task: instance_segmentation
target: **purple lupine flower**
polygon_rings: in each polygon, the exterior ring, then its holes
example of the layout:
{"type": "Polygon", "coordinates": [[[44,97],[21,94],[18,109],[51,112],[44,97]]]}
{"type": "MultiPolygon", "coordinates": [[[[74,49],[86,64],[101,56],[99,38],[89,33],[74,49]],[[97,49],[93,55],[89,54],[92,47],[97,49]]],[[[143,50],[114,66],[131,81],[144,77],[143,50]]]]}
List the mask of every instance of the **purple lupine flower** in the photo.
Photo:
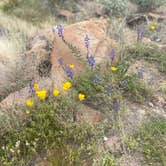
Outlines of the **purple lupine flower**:
{"type": "Polygon", "coordinates": [[[145,70],[141,69],[138,71],[137,77],[138,75],[138,79],[143,79],[143,75],[144,71],[145,70]]]}
{"type": "Polygon", "coordinates": [[[105,90],[105,94],[108,95],[112,92],[112,86],[110,85],[108,85],[105,90]]]}
{"type": "Polygon", "coordinates": [[[121,82],[121,87],[124,88],[127,86],[127,82],[128,81],[124,80],[122,81],[121,82]]]}
{"type": "Polygon", "coordinates": [[[143,39],[144,35],[144,34],[141,28],[139,28],[141,27],[137,25],[136,27],[137,35],[137,41],[141,41],[143,39]]]}
{"type": "Polygon", "coordinates": [[[89,46],[89,38],[87,34],[84,39],[85,46],[88,50],[89,46]]]}
{"type": "Polygon", "coordinates": [[[59,32],[57,32],[60,38],[64,41],[63,29],[62,25],[58,25],[57,27],[57,31],[59,32]]]}
{"type": "Polygon", "coordinates": [[[93,83],[94,85],[102,83],[103,81],[99,76],[98,74],[95,74],[93,81],[93,83]]]}
{"type": "Polygon", "coordinates": [[[116,111],[120,110],[121,106],[119,102],[116,102],[115,104],[114,102],[113,109],[116,111]]]}
{"type": "Polygon", "coordinates": [[[95,61],[94,56],[90,55],[92,56],[88,57],[89,66],[90,66],[92,70],[95,64],[95,61]]]}
{"type": "Polygon", "coordinates": [[[66,68],[66,73],[69,78],[73,79],[74,74],[71,68],[66,68]]]}
{"type": "Polygon", "coordinates": [[[156,29],[158,32],[161,31],[161,25],[158,25],[156,29]]]}
{"type": "Polygon", "coordinates": [[[32,96],[33,93],[35,93],[34,87],[32,83],[30,81],[29,88],[29,92],[32,96]]]}
{"type": "Polygon", "coordinates": [[[114,59],[116,55],[115,52],[115,51],[113,48],[110,53],[111,63],[114,59]]]}

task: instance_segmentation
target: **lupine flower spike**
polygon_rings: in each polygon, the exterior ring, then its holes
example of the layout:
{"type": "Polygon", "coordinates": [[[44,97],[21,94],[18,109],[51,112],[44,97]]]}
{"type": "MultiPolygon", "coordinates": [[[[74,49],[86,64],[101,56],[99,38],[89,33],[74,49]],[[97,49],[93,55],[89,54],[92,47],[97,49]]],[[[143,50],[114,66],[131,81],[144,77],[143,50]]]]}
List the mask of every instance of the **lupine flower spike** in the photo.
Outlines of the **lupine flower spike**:
{"type": "Polygon", "coordinates": [[[94,85],[101,84],[103,81],[104,80],[100,78],[98,74],[95,74],[93,81],[93,83],[94,85]]]}
{"type": "Polygon", "coordinates": [[[63,29],[62,25],[58,25],[57,28],[57,32],[59,36],[62,40],[62,41],[66,41],[64,39],[63,31],[63,29]]]}
{"type": "Polygon", "coordinates": [[[120,110],[121,106],[119,102],[116,102],[115,104],[114,102],[113,109],[116,111],[120,110]]]}
{"type": "Polygon", "coordinates": [[[115,51],[113,48],[110,53],[111,64],[111,66],[115,57],[116,56],[115,51]]]}
{"type": "Polygon", "coordinates": [[[105,93],[106,95],[110,95],[110,94],[112,91],[112,87],[113,86],[109,85],[105,88],[105,93]]]}
{"type": "Polygon", "coordinates": [[[137,25],[136,27],[137,35],[137,42],[142,41],[144,34],[141,28],[139,28],[141,27],[137,25]]]}
{"type": "Polygon", "coordinates": [[[88,60],[89,52],[89,38],[87,34],[84,39],[85,46],[87,50],[87,58],[88,60]]]}
{"type": "Polygon", "coordinates": [[[67,76],[68,77],[72,79],[73,79],[74,74],[71,68],[69,66],[67,69],[66,67],[66,71],[65,69],[67,76]]]}
{"type": "Polygon", "coordinates": [[[125,80],[124,79],[121,83],[121,87],[124,88],[127,86],[127,81],[125,80]]]}
{"type": "Polygon", "coordinates": [[[29,88],[29,92],[31,95],[35,92],[34,87],[30,81],[29,88]]]}
{"type": "Polygon", "coordinates": [[[95,64],[95,61],[94,56],[91,55],[88,59],[89,65],[92,70],[95,64]]]}

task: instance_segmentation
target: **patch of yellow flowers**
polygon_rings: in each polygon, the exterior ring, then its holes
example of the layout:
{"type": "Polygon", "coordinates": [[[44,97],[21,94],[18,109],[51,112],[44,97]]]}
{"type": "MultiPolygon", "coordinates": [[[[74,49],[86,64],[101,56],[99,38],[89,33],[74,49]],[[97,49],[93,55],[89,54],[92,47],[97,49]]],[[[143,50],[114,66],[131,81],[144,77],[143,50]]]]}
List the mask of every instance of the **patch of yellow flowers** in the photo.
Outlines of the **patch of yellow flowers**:
{"type": "MultiPolygon", "coordinates": [[[[36,94],[39,99],[44,101],[46,99],[47,95],[47,91],[45,90],[39,90],[39,88],[38,84],[34,84],[34,89],[36,92],[36,94]]],[[[67,81],[68,82],[64,82],[62,85],[63,90],[65,90],[65,91],[69,90],[72,86],[71,82],[67,81]]],[[[27,101],[26,99],[26,106],[31,107],[35,106],[34,105],[34,102],[32,100],[28,99],[27,101]]],[[[81,93],[79,93],[78,96],[79,101],[81,101],[85,100],[86,96],[85,94],[81,93]]],[[[56,88],[53,92],[53,95],[56,97],[60,95],[60,91],[57,89],[56,88]]],[[[30,110],[26,110],[25,114],[26,113],[28,116],[31,112],[30,110]]],[[[73,67],[72,65],[71,67],[73,67]]]]}

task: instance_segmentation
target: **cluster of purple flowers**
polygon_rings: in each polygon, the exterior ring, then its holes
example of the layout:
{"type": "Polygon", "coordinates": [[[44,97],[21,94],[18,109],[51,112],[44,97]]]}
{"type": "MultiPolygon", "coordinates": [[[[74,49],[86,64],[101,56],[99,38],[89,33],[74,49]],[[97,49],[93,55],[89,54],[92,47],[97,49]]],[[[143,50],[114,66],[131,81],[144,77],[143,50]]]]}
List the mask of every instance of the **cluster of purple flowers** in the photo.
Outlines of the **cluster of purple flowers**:
{"type": "Polygon", "coordinates": [[[110,57],[111,63],[111,65],[116,55],[115,50],[113,48],[110,53],[110,57]]]}
{"type": "Polygon", "coordinates": [[[89,38],[87,34],[84,39],[85,46],[88,50],[89,46],[89,38]]]}
{"type": "Polygon", "coordinates": [[[96,74],[95,75],[93,81],[94,86],[95,85],[100,84],[103,82],[103,79],[98,76],[100,75],[96,74]]]}
{"type": "Polygon", "coordinates": [[[32,96],[33,93],[35,93],[34,87],[32,83],[33,82],[30,82],[29,87],[29,92],[32,96]]]}
{"type": "Polygon", "coordinates": [[[59,36],[62,40],[62,41],[66,41],[64,39],[63,31],[63,29],[62,25],[58,25],[57,28],[57,32],[59,36]]]}
{"type": "Polygon", "coordinates": [[[68,77],[72,79],[73,79],[74,75],[73,70],[72,69],[68,67],[67,69],[66,67],[66,71],[65,69],[67,76],[68,77]]]}
{"type": "Polygon", "coordinates": [[[116,111],[120,110],[121,106],[119,102],[116,102],[115,104],[114,102],[113,109],[116,111]]]}
{"type": "Polygon", "coordinates": [[[94,65],[95,65],[95,61],[94,56],[90,55],[92,56],[88,57],[88,62],[91,69],[93,69],[94,65]]]}
{"type": "Polygon", "coordinates": [[[121,87],[124,88],[127,86],[127,82],[128,81],[124,80],[122,81],[121,82],[121,87]]]}
{"type": "Polygon", "coordinates": [[[137,25],[136,27],[137,35],[137,39],[138,43],[140,40],[141,42],[144,36],[144,34],[141,28],[139,28],[141,27],[137,25]]]}
{"type": "Polygon", "coordinates": [[[72,79],[73,79],[74,75],[73,70],[69,67],[67,67],[65,66],[62,58],[60,58],[59,57],[58,62],[65,72],[66,72],[67,76],[68,77],[72,79]]]}
{"type": "Polygon", "coordinates": [[[112,87],[113,86],[109,85],[105,88],[105,93],[106,95],[110,95],[110,94],[112,91],[112,87]]]}

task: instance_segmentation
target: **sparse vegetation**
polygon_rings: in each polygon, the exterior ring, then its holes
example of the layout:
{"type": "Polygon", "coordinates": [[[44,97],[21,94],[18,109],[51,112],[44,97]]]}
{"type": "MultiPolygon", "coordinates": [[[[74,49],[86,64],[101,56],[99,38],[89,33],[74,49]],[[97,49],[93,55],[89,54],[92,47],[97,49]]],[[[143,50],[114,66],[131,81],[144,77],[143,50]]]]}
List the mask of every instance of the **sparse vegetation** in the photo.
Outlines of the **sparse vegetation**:
{"type": "Polygon", "coordinates": [[[132,0],[139,5],[139,9],[142,11],[148,11],[153,10],[160,6],[161,6],[166,3],[166,1],[164,0],[156,0],[158,1],[154,0],[132,0]]]}
{"type": "MultiPolygon", "coordinates": [[[[156,1],[152,0],[94,0],[90,3],[94,6],[93,17],[107,18],[108,26],[101,18],[103,28],[101,32],[97,30],[94,37],[101,33],[105,37],[90,38],[90,33],[92,33],[95,26],[88,24],[77,29],[74,35],[79,36],[79,41],[73,39],[72,43],[68,42],[69,35],[66,35],[65,29],[61,23],[66,24],[70,23],[65,19],[61,20],[61,16],[64,17],[72,16],[73,21],[80,20],[87,20],[94,21],[98,27],[98,23],[88,17],[86,9],[90,2],[74,0],[69,1],[65,0],[2,0],[0,4],[0,68],[1,72],[0,89],[0,109],[3,108],[3,111],[0,110],[0,165],[5,166],[32,166],[38,164],[38,161],[47,162],[47,165],[56,166],[114,166],[123,165],[123,159],[125,164],[164,166],[166,165],[166,129],[165,112],[166,106],[165,102],[166,98],[166,71],[165,38],[164,30],[166,25],[164,20],[149,18],[143,23],[138,21],[135,29],[130,30],[126,22],[126,18],[129,13],[129,5],[136,5],[140,12],[145,12],[152,11],[165,3],[165,0],[156,1]],[[21,90],[25,86],[29,97],[23,96],[23,104],[14,105],[10,108],[4,107],[4,99],[13,92],[21,90]],[[102,44],[101,54],[103,49],[107,55],[108,49],[104,44],[110,41],[111,45],[109,56],[103,58],[95,55],[102,44]],[[54,60],[51,53],[65,49],[70,49],[64,51],[67,55],[71,51],[72,57],[66,60],[60,52],[54,60]],[[144,78],[144,71],[140,66],[147,68],[144,64],[148,65],[153,64],[152,67],[156,73],[151,70],[144,78]],[[35,42],[38,52],[29,51],[35,42]],[[40,35],[41,29],[47,28],[48,34],[40,35]],[[74,41],[85,44],[82,47],[79,45],[74,46],[74,41]],[[94,52],[93,43],[98,43],[97,48],[94,52]],[[42,59],[40,64],[36,65],[37,58],[42,59]],[[31,62],[27,62],[26,56],[31,58],[31,62]],[[57,41],[62,44],[56,48],[57,41]],[[85,39],[82,38],[82,32],[85,33],[85,39]],[[26,73],[25,68],[27,67],[30,72],[26,73]],[[47,78],[51,85],[47,85],[47,78]],[[132,155],[132,162],[128,161],[132,155]],[[144,38],[148,41],[145,45],[144,38]],[[55,72],[55,81],[54,76],[52,72],[55,72]],[[134,158],[139,158],[139,162],[134,158]],[[29,79],[28,74],[32,75],[29,79]],[[48,50],[48,54],[44,52],[48,50]],[[39,44],[42,48],[38,47],[39,44]]],[[[10,104],[13,96],[15,101],[15,93],[9,96],[10,104]]],[[[16,95],[20,94],[18,91],[16,95]]]]}
{"type": "Polygon", "coordinates": [[[165,141],[166,135],[166,123],[165,119],[159,119],[154,118],[152,119],[144,125],[140,131],[140,132],[136,137],[140,146],[138,149],[144,154],[148,165],[161,165],[161,166],[166,164],[166,158],[165,160],[166,151],[166,147],[165,149],[166,143],[166,139],[165,141]]]}

